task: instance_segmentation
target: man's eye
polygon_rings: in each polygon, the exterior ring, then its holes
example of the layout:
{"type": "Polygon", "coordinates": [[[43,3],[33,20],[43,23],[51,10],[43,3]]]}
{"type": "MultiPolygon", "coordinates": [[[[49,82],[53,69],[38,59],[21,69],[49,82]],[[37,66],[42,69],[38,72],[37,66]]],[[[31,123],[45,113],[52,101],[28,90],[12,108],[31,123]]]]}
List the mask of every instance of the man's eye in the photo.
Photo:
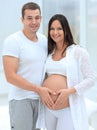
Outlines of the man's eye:
{"type": "Polygon", "coordinates": [[[29,17],[26,19],[31,20],[33,19],[29,17]]]}
{"type": "Polygon", "coordinates": [[[27,20],[39,20],[41,18],[39,16],[34,18],[30,17],[27,17],[27,20]]]}
{"type": "Polygon", "coordinates": [[[35,17],[36,20],[40,19],[40,17],[35,17]]]}

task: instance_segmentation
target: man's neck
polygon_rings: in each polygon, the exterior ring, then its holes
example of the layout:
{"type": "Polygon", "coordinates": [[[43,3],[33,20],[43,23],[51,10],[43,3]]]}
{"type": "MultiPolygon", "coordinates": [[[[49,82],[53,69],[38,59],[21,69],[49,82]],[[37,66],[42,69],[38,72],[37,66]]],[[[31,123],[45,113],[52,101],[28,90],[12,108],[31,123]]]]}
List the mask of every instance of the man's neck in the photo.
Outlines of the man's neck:
{"type": "Polygon", "coordinates": [[[36,42],[37,42],[38,39],[36,33],[32,33],[34,32],[30,33],[24,30],[22,31],[25,36],[30,40],[36,42]]]}

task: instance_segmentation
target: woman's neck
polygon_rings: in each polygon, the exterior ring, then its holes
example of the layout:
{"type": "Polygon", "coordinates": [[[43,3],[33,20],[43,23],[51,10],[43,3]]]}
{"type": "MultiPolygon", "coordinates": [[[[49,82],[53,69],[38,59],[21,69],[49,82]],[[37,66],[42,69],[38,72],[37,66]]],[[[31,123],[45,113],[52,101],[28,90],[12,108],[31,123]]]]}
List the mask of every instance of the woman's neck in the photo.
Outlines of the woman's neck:
{"type": "Polygon", "coordinates": [[[59,45],[60,46],[57,45],[55,49],[56,51],[61,52],[68,47],[67,46],[66,44],[65,44],[61,46],[59,45]]]}

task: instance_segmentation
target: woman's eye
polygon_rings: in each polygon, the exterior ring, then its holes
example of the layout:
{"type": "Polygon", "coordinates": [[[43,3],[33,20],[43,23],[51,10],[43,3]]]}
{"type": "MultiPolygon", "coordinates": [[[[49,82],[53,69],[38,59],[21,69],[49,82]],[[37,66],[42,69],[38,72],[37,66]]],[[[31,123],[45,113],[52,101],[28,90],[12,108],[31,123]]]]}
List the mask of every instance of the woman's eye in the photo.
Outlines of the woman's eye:
{"type": "Polygon", "coordinates": [[[50,28],[50,30],[56,30],[54,28],[50,28]]]}
{"type": "Polygon", "coordinates": [[[57,30],[64,30],[61,28],[57,28],[57,30]]]}
{"type": "Polygon", "coordinates": [[[60,27],[58,28],[50,28],[50,30],[58,30],[56,31],[64,30],[60,27]]]}

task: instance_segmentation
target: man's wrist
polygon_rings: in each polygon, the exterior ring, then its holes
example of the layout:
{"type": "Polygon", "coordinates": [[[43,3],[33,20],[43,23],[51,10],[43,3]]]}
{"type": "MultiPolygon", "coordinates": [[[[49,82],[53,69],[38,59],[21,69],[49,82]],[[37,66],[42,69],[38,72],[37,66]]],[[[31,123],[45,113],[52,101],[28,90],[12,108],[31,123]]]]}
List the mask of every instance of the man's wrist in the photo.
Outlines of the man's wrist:
{"type": "Polygon", "coordinates": [[[36,93],[40,94],[41,88],[41,86],[34,86],[36,87],[35,90],[36,93]]]}

